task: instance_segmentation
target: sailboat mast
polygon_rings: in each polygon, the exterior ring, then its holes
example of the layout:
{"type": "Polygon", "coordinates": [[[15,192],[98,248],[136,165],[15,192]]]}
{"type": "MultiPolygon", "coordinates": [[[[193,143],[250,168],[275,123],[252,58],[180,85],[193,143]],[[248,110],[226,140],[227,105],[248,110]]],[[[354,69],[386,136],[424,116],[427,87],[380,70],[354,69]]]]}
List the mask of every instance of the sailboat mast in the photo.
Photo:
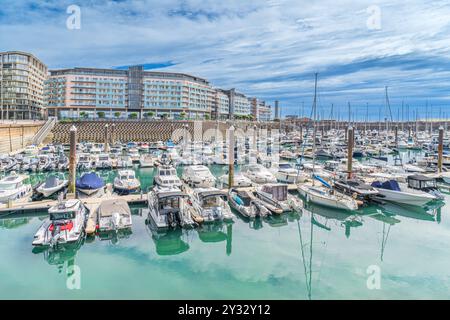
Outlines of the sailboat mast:
{"type": "MultiPolygon", "coordinates": [[[[316,126],[317,119],[317,110],[316,112],[317,106],[317,83],[318,73],[315,73],[315,81],[314,90],[313,109],[313,167],[312,174],[314,175],[315,168],[316,148],[316,143],[317,125],[316,126]]],[[[313,183],[314,186],[314,179],[312,179],[313,183]]]]}

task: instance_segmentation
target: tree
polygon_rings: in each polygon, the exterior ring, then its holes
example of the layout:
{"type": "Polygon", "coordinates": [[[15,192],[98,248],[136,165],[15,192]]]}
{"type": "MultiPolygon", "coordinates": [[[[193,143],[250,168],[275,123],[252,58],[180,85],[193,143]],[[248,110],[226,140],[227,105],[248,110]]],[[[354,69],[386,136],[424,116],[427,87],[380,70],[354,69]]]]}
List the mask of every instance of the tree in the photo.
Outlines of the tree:
{"type": "Polygon", "coordinates": [[[97,112],[97,114],[98,118],[102,119],[105,118],[105,112],[101,111],[97,112]]]}
{"type": "Polygon", "coordinates": [[[119,118],[121,116],[121,112],[115,112],[114,114],[115,118],[119,118]]]}
{"type": "Polygon", "coordinates": [[[163,119],[167,119],[168,117],[168,115],[164,113],[165,114],[161,114],[160,118],[163,119]]]}
{"type": "Polygon", "coordinates": [[[185,119],[186,115],[186,114],[184,111],[180,113],[180,119],[185,119]]]}
{"type": "Polygon", "coordinates": [[[80,111],[80,117],[84,119],[85,119],[89,116],[88,115],[86,112],[82,111],[81,113],[80,111]]]}
{"type": "Polygon", "coordinates": [[[138,116],[137,113],[133,113],[129,114],[129,119],[137,119],[138,116]]]}
{"type": "Polygon", "coordinates": [[[210,120],[210,115],[209,114],[205,114],[204,119],[206,120],[210,120]]]}
{"type": "Polygon", "coordinates": [[[148,112],[144,115],[149,118],[155,117],[154,116],[154,112],[150,111],[151,112],[148,112]]]}

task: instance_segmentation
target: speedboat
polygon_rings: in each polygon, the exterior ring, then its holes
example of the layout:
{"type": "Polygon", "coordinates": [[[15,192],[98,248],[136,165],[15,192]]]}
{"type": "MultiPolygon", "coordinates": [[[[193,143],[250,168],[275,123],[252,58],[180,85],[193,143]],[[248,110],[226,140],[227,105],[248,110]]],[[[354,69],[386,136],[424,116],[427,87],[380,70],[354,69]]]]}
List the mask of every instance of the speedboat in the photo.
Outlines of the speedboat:
{"type": "Polygon", "coordinates": [[[140,157],[139,150],[136,148],[130,148],[129,150],[128,148],[128,153],[127,155],[132,159],[133,163],[135,162],[139,162],[140,157]]]}
{"type": "Polygon", "coordinates": [[[86,222],[87,210],[80,200],[72,199],[60,203],[48,209],[49,214],[49,218],[43,223],[35,235],[32,244],[35,246],[54,246],[60,244],[65,244],[76,243],[82,238],[86,222]]]}
{"type": "Polygon", "coordinates": [[[436,197],[437,199],[444,200],[444,195],[442,194],[437,186],[437,182],[436,179],[431,177],[417,174],[416,175],[412,175],[407,177],[407,181],[408,185],[409,188],[422,191],[430,194],[436,197]]]}
{"type": "Polygon", "coordinates": [[[195,224],[191,217],[193,209],[190,203],[190,199],[189,195],[174,187],[155,187],[147,194],[148,200],[149,213],[147,221],[155,228],[160,229],[176,228],[179,226],[183,228],[189,228],[194,226],[195,224]]]}
{"type": "Polygon", "coordinates": [[[423,206],[429,202],[438,198],[433,195],[423,191],[410,188],[404,183],[399,184],[396,180],[388,180],[382,183],[379,181],[374,181],[371,185],[378,190],[379,194],[376,196],[383,200],[403,204],[419,206],[423,206]]]}
{"type": "Polygon", "coordinates": [[[160,165],[157,169],[157,171],[154,177],[154,184],[158,186],[165,187],[176,187],[181,188],[182,184],[182,183],[177,174],[176,170],[173,166],[165,164],[166,165],[160,165]]]}
{"type": "Polygon", "coordinates": [[[32,194],[32,188],[30,184],[25,182],[28,176],[22,175],[17,175],[15,171],[12,171],[10,175],[0,180],[0,202],[7,202],[10,200],[16,200],[24,198],[32,194]]]}
{"type": "Polygon", "coordinates": [[[228,204],[228,197],[227,193],[220,190],[216,188],[211,187],[209,188],[200,188],[194,189],[191,195],[192,205],[194,209],[192,216],[195,221],[199,223],[212,222],[216,221],[229,220],[233,220],[233,215],[230,208],[228,204]]]}
{"type": "MultiPolygon", "coordinates": [[[[233,187],[248,187],[252,186],[252,181],[240,173],[236,173],[234,176],[233,183],[233,187]]],[[[224,174],[218,178],[219,186],[224,188],[228,187],[229,178],[229,174],[224,174]]]]}
{"type": "Polygon", "coordinates": [[[91,170],[92,166],[92,162],[90,154],[80,154],[78,158],[77,165],[77,169],[80,170],[91,170]]]}
{"type": "Polygon", "coordinates": [[[272,213],[293,212],[302,212],[303,204],[302,200],[288,193],[288,186],[285,184],[278,183],[274,184],[266,184],[256,188],[256,196],[263,201],[264,205],[270,210],[273,206],[277,210],[272,210],[271,209],[272,213]]]}
{"type": "Polygon", "coordinates": [[[336,209],[340,209],[353,211],[358,209],[358,205],[356,201],[352,198],[336,191],[331,188],[323,186],[317,186],[304,183],[299,185],[298,186],[298,190],[301,195],[305,197],[307,202],[312,202],[312,203],[336,209]]]}
{"type": "Polygon", "coordinates": [[[68,184],[68,180],[66,179],[61,178],[54,175],[51,175],[46,178],[45,182],[44,182],[36,188],[36,191],[41,194],[45,197],[48,197],[64,189],[68,184]]]}
{"type": "Polygon", "coordinates": [[[82,175],[79,179],[76,180],[76,188],[81,192],[87,195],[91,195],[97,192],[105,187],[105,183],[102,178],[98,176],[95,172],[89,172],[91,173],[86,173],[82,175]]]}
{"type": "Polygon", "coordinates": [[[268,183],[275,183],[278,181],[275,177],[268,169],[263,166],[259,164],[254,164],[252,165],[248,165],[243,167],[241,171],[243,175],[250,179],[252,182],[261,184],[268,183]]]}
{"type": "Polygon", "coordinates": [[[302,174],[298,170],[293,167],[291,163],[285,162],[286,163],[281,163],[278,165],[278,169],[275,173],[276,179],[277,177],[278,182],[284,183],[291,184],[302,182],[304,181],[304,178],[302,174]]]}
{"type": "Polygon", "coordinates": [[[118,175],[114,180],[114,181],[113,185],[115,190],[121,194],[130,193],[135,192],[139,190],[141,185],[139,180],[137,179],[134,171],[132,170],[120,170],[118,171],[118,175]]]}
{"type": "Polygon", "coordinates": [[[229,197],[228,197],[231,207],[238,211],[241,215],[247,218],[252,219],[259,217],[264,217],[269,215],[270,211],[265,207],[260,199],[256,198],[252,191],[251,191],[246,188],[241,189],[231,188],[229,191],[229,197]]]}
{"type": "Polygon", "coordinates": [[[132,224],[131,211],[126,201],[121,199],[109,199],[101,202],[101,203],[97,210],[97,223],[99,232],[104,232],[117,231],[131,228],[132,224]]]}
{"type": "Polygon", "coordinates": [[[187,184],[192,187],[197,188],[195,187],[207,188],[212,187],[216,184],[216,179],[211,172],[206,166],[202,165],[195,165],[191,166],[188,166],[184,168],[182,176],[182,180],[187,184]]]}
{"type": "Polygon", "coordinates": [[[119,168],[128,168],[133,166],[133,162],[130,156],[126,155],[120,155],[117,159],[116,161],[118,169],[119,168]]]}

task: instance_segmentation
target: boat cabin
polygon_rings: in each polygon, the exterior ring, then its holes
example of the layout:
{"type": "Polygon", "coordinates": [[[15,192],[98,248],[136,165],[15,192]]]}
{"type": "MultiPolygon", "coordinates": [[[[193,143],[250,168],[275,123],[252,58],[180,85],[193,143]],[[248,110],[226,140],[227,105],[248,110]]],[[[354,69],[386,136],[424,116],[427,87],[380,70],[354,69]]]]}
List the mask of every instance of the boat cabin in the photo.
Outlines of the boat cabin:
{"type": "Polygon", "coordinates": [[[430,190],[437,189],[437,186],[436,179],[422,175],[412,175],[407,177],[407,179],[408,187],[413,189],[426,191],[430,190]]]}

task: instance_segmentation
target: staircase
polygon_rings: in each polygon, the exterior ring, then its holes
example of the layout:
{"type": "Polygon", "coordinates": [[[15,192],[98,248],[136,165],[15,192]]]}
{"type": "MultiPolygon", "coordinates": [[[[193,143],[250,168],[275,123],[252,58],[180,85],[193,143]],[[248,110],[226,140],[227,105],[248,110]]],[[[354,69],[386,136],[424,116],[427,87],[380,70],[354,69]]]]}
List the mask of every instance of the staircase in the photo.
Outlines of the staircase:
{"type": "Polygon", "coordinates": [[[49,117],[47,121],[35,135],[32,140],[32,144],[37,145],[41,144],[51,131],[54,127],[56,123],[56,117],[49,117]]]}

